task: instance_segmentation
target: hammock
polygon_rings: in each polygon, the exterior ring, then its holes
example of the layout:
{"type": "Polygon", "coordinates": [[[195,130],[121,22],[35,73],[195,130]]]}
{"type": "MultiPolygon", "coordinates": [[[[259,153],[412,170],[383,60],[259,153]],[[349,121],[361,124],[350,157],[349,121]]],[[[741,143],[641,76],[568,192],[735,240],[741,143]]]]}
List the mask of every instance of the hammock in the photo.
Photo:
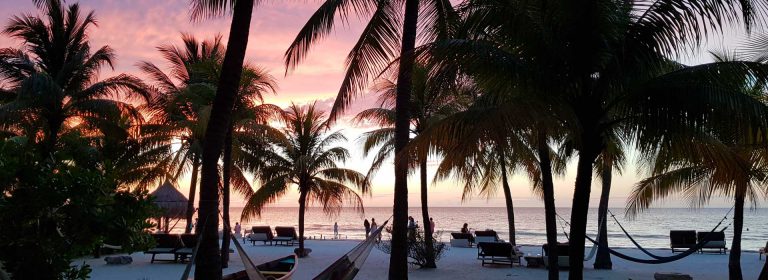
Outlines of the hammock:
{"type": "MultiPolygon", "coordinates": [[[[598,248],[597,245],[593,244],[592,249],[591,247],[590,251],[584,259],[583,261],[585,262],[589,261],[595,257],[598,248]]],[[[596,237],[599,241],[600,235],[600,227],[604,225],[599,220],[598,225],[598,232],[596,237]]],[[[557,217],[559,217],[565,224],[570,226],[570,224],[562,217],[558,214],[556,213],[557,217]]],[[[561,227],[563,230],[563,232],[568,240],[570,241],[570,238],[561,223],[561,227]]]]}
{"type": "MultiPolygon", "coordinates": [[[[246,270],[223,276],[223,279],[240,280],[240,279],[255,280],[277,280],[290,279],[296,268],[297,257],[295,255],[282,258],[263,264],[256,266],[249,257],[237,239],[235,235],[231,235],[231,237],[244,265],[246,270]]],[[[366,260],[379,236],[389,220],[386,220],[382,225],[372,231],[366,240],[357,245],[346,254],[337,260],[313,279],[317,280],[349,280],[354,279],[356,275],[366,260]]],[[[202,233],[198,238],[198,242],[188,263],[182,276],[182,280],[188,279],[192,266],[195,261],[202,237],[202,233]]]]}
{"type": "Polygon", "coordinates": [[[354,278],[366,260],[375,243],[388,221],[387,220],[380,226],[372,231],[366,240],[357,245],[346,254],[337,260],[322,272],[315,277],[314,280],[350,280],[354,278]]]}
{"type": "MultiPolygon", "coordinates": [[[[646,249],[641,246],[628,232],[621,224],[612,212],[609,209],[608,212],[623,232],[628,238],[640,251],[653,258],[658,260],[662,260],[670,256],[659,256],[652,253],[646,249]]],[[[722,223],[727,217],[733,209],[733,206],[724,217],[710,232],[711,233],[715,232],[715,231],[722,223]]],[[[721,232],[727,229],[727,226],[721,230],[721,232]]]]}
{"type": "MultiPolygon", "coordinates": [[[[688,256],[703,248],[704,245],[709,242],[708,240],[700,241],[693,247],[679,254],[671,256],[658,256],[651,253],[637,242],[631,236],[621,225],[611,212],[611,215],[628,238],[632,241],[634,245],[644,253],[655,259],[642,259],[634,257],[621,253],[610,248],[607,248],[611,254],[622,259],[638,263],[649,264],[660,264],[667,263],[679,260],[688,256]]],[[[720,226],[724,220],[726,220],[733,208],[731,208],[721,220],[709,233],[714,233],[720,226]]],[[[597,246],[600,246],[598,242],[585,234],[586,238],[594,244],[593,249],[597,246]]],[[[567,221],[558,214],[557,216],[570,226],[567,221]]],[[[719,231],[724,231],[728,226],[719,231]]]]}
{"type": "MultiPolygon", "coordinates": [[[[632,257],[609,248],[608,247],[609,253],[615,256],[629,261],[646,264],[660,264],[667,263],[679,260],[688,256],[703,248],[704,245],[709,242],[705,237],[703,241],[700,241],[693,247],[679,254],[665,257],[655,255],[640,246],[623,227],[620,223],[616,220],[622,230],[625,234],[639,250],[655,259],[643,259],[632,257]]],[[[731,211],[729,211],[724,217],[709,233],[714,233],[721,225],[731,211]]],[[[588,236],[585,237],[598,246],[599,246],[598,242],[588,236]]],[[[723,231],[728,227],[725,227],[719,231],[723,231]]]]}

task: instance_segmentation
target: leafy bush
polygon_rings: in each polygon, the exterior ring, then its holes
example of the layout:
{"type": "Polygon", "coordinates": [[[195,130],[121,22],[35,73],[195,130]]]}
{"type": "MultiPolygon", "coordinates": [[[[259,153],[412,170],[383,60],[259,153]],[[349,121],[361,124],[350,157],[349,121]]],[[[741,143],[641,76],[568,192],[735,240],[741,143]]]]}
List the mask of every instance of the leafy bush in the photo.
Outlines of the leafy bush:
{"type": "MultiPolygon", "coordinates": [[[[421,268],[425,266],[427,262],[426,259],[426,244],[423,230],[419,227],[412,232],[413,236],[408,239],[408,251],[409,263],[417,266],[421,268]]],[[[442,234],[442,230],[432,234],[433,242],[433,246],[435,254],[435,264],[439,261],[448,249],[445,243],[439,241],[442,234]]],[[[386,232],[390,239],[380,242],[376,245],[378,249],[387,254],[391,254],[391,228],[387,226],[386,232]]]]}
{"type": "MultiPolygon", "coordinates": [[[[114,182],[105,179],[98,170],[80,168],[62,163],[24,166],[16,166],[15,180],[4,181],[4,192],[0,199],[0,220],[4,222],[0,229],[0,260],[5,264],[5,269],[17,279],[86,279],[90,271],[88,266],[71,266],[72,259],[92,253],[93,249],[110,240],[126,242],[117,243],[130,249],[139,249],[145,247],[150,241],[145,229],[149,227],[147,219],[152,216],[154,209],[145,192],[117,191],[114,182]]],[[[0,162],[13,162],[1,160],[8,156],[0,154],[0,162]]]]}

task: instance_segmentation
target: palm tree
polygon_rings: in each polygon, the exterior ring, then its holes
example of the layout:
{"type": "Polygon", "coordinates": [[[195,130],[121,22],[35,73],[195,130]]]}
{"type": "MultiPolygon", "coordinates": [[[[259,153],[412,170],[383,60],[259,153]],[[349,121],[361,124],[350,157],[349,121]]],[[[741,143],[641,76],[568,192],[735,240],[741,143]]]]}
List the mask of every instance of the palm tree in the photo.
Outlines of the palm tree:
{"type": "Polygon", "coordinates": [[[625,155],[623,149],[623,142],[615,135],[611,135],[610,140],[606,144],[606,148],[598,158],[595,164],[595,171],[601,182],[601,192],[598,210],[598,219],[599,227],[597,255],[595,256],[594,269],[612,269],[612,263],[609,250],[607,227],[608,209],[612,178],[614,172],[621,174],[625,159],[625,155]]]}
{"type": "Polygon", "coordinates": [[[475,192],[487,197],[494,196],[500,184],[504,194],[508,220],[509,239],[511,244],[516,244],[514,209],[508,176],[519,167],[528,173],[530,178],[538,182],[538,169],[536,155],[528,146],[527,142],[523,135],[509,123],[504,120],[515,112],[500,106],[489,106],[484,102],[489,96],[482,96],[466,111],[456,114],[445,119],[432,130],[427,131],[431,134],[432,141],[444,157],[438,168],[435,180],[448,178],[452,175],[457,179],[465,183],[462,200],[468,199],[475,192]]]}
{"type": "Polygon", "coordinates": [[[304,225],[307,203],[318,202],[323,206],[323,211],[328,214],[338,213],[345,202],[351,203],[356,211],[363,211],[362,201],[359,195],[346,184],[354,184],[363,195],[369,192],[369,185],[364,175],[354,170],[338,167],[337,162],[345,162],[349,156],[349,152],[343,147],[332,147],[334,143],[347,139],[339,132],[328,133],[329,122],[324,113],[315,109],[315,103],[304,108],[292,103],[286,114],[285,122],[287,126],[283,134],[273,139],[277,150],[266,156],[268,164],[262,168],[258,176],[263,185],[248,198],[242,214],[244,219],[260,215],[266,205],[275,201],[288,191],[290,187],[295,185],[299,192],[299,246],[297,253],[301,258],[308,254],[304,246],[304,225]]]}
{"type": "MultiPolygon", "coordinates": [[[[462,104],[460,96],[456,95],[454,79],[447,79],[443,77],[431,77],[424,66],[415,65],[412,83],[413,87],[410,106],[411,126],[410,133],[417,136],[427,129],[431,124],[458,111],[462,104]]],[[[373,163],[365,177],[369,180],[387,159],[391,157],[394,149],[394,128],[396,111],[393,109],[396,98],[397,82],[392,79],[381,79],[374,88],[380,95],[378,108],[373,108],[362,111],[356,116],[354,121],[358,123],[371,122],[378,124],[381,128],[363,134],[364,143],[363,148],[364,156],[368,155],[374,148],[378,147],[373,163]]],[[[428,205],[427,161],[428,153],[423,152],[411,158],[410,165],[419,167],[421,188],[421,203],[422,215],[425,234],[430,237],[434,229],[430,228],[428,205]]],[[[436,268],[433,242],[432,238],[425,238],[426,263],[423,267],[436,268]]]]}
{"type": "Polygon", "coordinates": [[[247,170],[255,173],[263,164],[258,157],[244,157],[245,150],[252,151],[267,150],[268,143],[262,139],[264,133],[274,132],[268,123],[272,119],[282,117],[282,110],[277,106],[270,104],[264,104],[263,93],[268,92],[274,92],[277,86],[275,79],[264,70],[250,66],[245,66],[238,95],[235,106],[229,130],[226,135],[223,154],[222,183],[222,217],[225,230],[223,234],[221,251],[222,257],[222,263],[223,267],[228,267],[231,227],[229,214],[230,196],[230,185],[234,186],[235,190],[247,197],[252,194],[253,189],[243,174],[247,170]],[[233,147],[236,152],[235,159],[233,159],[233,147]]]}
{"type": "Polygon", "coordinates": [[[718,32],[729,22],[744,23],[748,29],[764,13],[765,5],[751,1],[721,1],[717,2],[664,0],[649,5],[645,3],[607,1],[548,3],[544,5],[538,1],[499,1],[470,1],[465,10],[469,32],[475,37],[438,42],[425,47],[432,57],[457,63],[477,80],[496,88],[507,88],[512,93],[525,94],[535,98],[555,100],[565,105],[564,114],[559,117],[579,156],[571,217],[570,279],[582,279],[584,244],[594,161],[605,150],[607,132],[616,129],[641,135],[642,140],[655,144],[645,135],[660,135],[650,131],[681,128],[691,120],[713,115],[712,111],[725,110],[742,113],[740,120],[760,122],[752,112],[764,110],[760,104],[739,97],[724,84],[732,82],[725,77],[742,77],[744,72],[761,72],[759,64],[736,62],[689,67],[676,64],[669,59],[699,44],[705,32],[718,32]]]}
{"type": "Polygon", "coordinates": [[[410,109],[409,105],[412,86],[411,81],[415,59],[414,52],[419,26],[424,27],[422,37],[429,41],[446,36],[449,30],[449,21],[454,16],[452,6],[449,0],[420,0],[388,1],[366,0],[342,1],[326,0],[310,18],[286,52],[285,61],[289,70],[297,66],[308,54],[310,47],[331,32],[338,16],[344,23],[353,13],[362,18],[370,15],[370,19],[359,39],[347,57],[346,65],[347,71],[330,115],[332,120],[346,109],[354,97],[365,89],[373,76],[377,75],[398,56],[397,96],[395,104],[396,116],[394,137],[395,167],[395,179],[393,211],[392,249],[390,258],[389,279],[407,279],[407,228],[408,194],[407,185],[408,161],[399,154],[407,145],[409,138],[410,109]]]}
{"type": "Polygon", "coordinates": [[[627,213],[633,215],[649,207],[652,202],[679,193],[691,199],[691,206],[698,207],[708,203],[713,195],[720,195],[734,198],[734,208],[733,227],[734,233],[729,260],[729,279],[742,279],[740,263],[744,205],[747,200],[754,206],[759,198],[761,192],[765,192],[768,162],[766,156],[768,151],[763,147],[739,144],[718,135],[694,135],[696,142],[678,143],[663,143],[659,145],[658,156],[652,160],[653,168],[651,176],[637,183],[628,200],[627,213]]]}
{"type": "Polygon", "coordinates": [[[84,123],[94,127],[103,128],[123,117],[128,117],[138,124],[142,119],[141,114],[128,101],[141,99],[147,101],[149,94],[146,86],[136,77],[122,74],[98,81],[98,72],[105,66],[112,66],[116,55],[110,47],[104,46],[93,52],[88,38],[88,31],[95,23],[95,17],[92,11],[83,16],[79,4],[74,4],[64,7],[60,0],[37,1],[45,14],[44,18],[28,15],[14,16],[3,32],[23,42],[21,48],[0,48],[0,80],[4,81],[13,97],[11,101],[0,106],[0,120],[12,126],[23,123],[35,130],[26,132],[40,135],[38,155],[45,160],[54,160],[61,134],[66,133],[72,123],[84,123]],[[117,96],[125,101],[117,101],[117,96]]]}
{"type": "Polygon", "coordinates": [[[197,232],[202,235],[199,251],[199,258],[196,264],[195,279],[221,279],[222,275],[220,252],[218,246],[218,228],[219,184],[218,162],[222,152],[227,132],[231,122],[231,117],[230,113],[234,107],[242,73],[250,28],[251,18],[255,2],[254,0],[231,1],[225,0],[193,0],[192,5],[192,15],[193,19],[222,15],[227,11],[232,10],[232,20],[226,53],[222,62],[222,68],[204,139],[201,173],[201,183],[199,215],[202,223],[202,229],[197,232]]]}
{"type": "MultiPolygon", "coordinates": [[[[157,48],[169,65],[167,75],[161,68],[150,62],[140,62],[137,67],[151,79],[153,84],[158,91],[149,107],[152,117],[150,122],[162,126],[165,130],[156,133],[164,133],[180,141],[181,146],[175,153],[173,161],[177,164],[178,169],[175,173],[174,177],[182,176],[191,165],[191,178],[186,217],[187,225],[191,225],[195,209],[194,205],[201,157],[201,148],[207,122],[207,116],[210,112],[210,97],[216,77],[211,65],[216,65],[221,62],[224,51],[219,35],[212,40],[200,41],[190,34],[182,34],[183,48],[170,45],[162,45],[157,48]]],[[[184,232],[189,233],[192,227],[187,226],[184,232]]]]}

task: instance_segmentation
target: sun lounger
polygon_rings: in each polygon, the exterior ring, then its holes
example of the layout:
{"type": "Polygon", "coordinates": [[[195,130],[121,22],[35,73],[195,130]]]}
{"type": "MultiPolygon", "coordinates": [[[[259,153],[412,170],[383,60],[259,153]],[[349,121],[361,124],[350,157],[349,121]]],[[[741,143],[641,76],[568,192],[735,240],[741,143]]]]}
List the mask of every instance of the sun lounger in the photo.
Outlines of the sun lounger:
{"type": "Polygon", "coordinates": [[[253,226],[251,232],[248,236],[248,240],[254,245],[255,245],[257,241],[262,241],[265,245],[268,241],[271,245],[274,237],[271,227],[267,226],[253,226]]]}
{"type": "Polygon", "coordinates": [[[671,230],[670,233],[670,246],[673,253],[676,252],[676,249],[686,249],[684,250],[677,250],[680,251],[684,251],[691,248],[695,247],[697,242],[697,236],[696,231],[690,230],[671,230]]]}
{"type": "Polygon", "coordinates": [[[288,246],[292,246],[298,241],[298,237],[296,231],[294,227],[275,227],[275,231],[277,236],[272,239],[275,245],[281,244],[288,246]]]}
{"type": "Polygon", "coordinates": [[[480,242],[477,244],[478,252],[478,257],[482,262],[482,267],[486,264],[508,264],[512,267],[514,263],[520,264],[520,259],[522,255],[511,243],[499,242],[480,242]]]}
{"type": "Polygon", "coordinates": [[[451,238],[450,243],[452,247],[471,247],[472,245],[472,234],[468,233],[451,233],[451,238]]]}
{"type": "MultiPolygon", "coordinates": [[[[569,268],[569,243],[558,243],[556,246],[557,260],[558,268],[569,268]]],[[[549,260],[547,256],[552,252],[548,247],[548,244],[544,244],[542,247],[543,259],[545,267],[549,267],[549,260]]]]}
{"type": "Polygon", "coordinates": [[[725,236],[724,232],[697,232],[697,238],[699,243],[706,242],[703,246],[699,251],[701,253],[705,252],[705,250],[717,250],[717,252],[723,254],[727,253],[726,243],[725,236]]]}
{"type": "Polygon", "coordinates": [[[475,231],[475,242],[479,244],[481,242],[500,242],[500,241],[496,232],[492,230],[488,230],[486,231],[475,231]]]}
{"type": "Polygon", "coordinates": [[[765,247],[759,249],[759,260],[762,260],[762,256],[764,255],[768,255],[768,243],[767,241],[765,247]]]}
{"type": "Polygon", "coordinates": [[[182,247],[174,251],[174,256],[176,261],[186,261],[187,257],[192,255],[195,248],[198,242],[198,236],[195,234],[182,234],[180,237],[182,243],[182,247]]]}
{"type": "Polygon", "coordinates": [[[152,234],[152,235],[156,242],[155,248],[150,249],[144,252],[146,254],[152,254],[151,263],[154,263],[154,261],[172,261],[176,262],[177,258],[175,254],[176,250],[183,247],[180,235],[176,234],[152,234]],[[174,255],[174,259],[156,259],[156,255],[164,255],[162,254],[174,255]]]}

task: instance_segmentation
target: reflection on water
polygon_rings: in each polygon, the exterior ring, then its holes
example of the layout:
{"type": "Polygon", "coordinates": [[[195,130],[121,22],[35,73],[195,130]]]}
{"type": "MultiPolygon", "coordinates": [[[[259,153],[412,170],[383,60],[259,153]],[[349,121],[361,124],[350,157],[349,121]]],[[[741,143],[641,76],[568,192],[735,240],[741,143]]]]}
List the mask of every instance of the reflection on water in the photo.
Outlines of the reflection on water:
{"type": "MultiPolygon", "coordinates": [[[[669,244],[668,234],[670,230],[686,230],[709,231],[722,219],[729,209],[713,208],[696,209],[678,208],[661,208],[648,210],[640,214],[633,220],[624,219],[623,209],[611,209],[622,224],[639,243],[648,248],[668,248],[669,244]]],[[[458,231],[464,223],[468,223],[470,228],[476,230],[493,229],[497,231],[501,238],[508,239],[508,228],[505,208],[459,207],[437,207],[429,209],[438,230],[447,232],[458,231]]],[[[363,217],[349,208],[334,217],[327,217],[320,208],[310,208],[306,214],[305,235],[316,238],[324,237],[328,238],[333,235],[333,223],[338,222],[340,236],[352,239],[360,239],[364,238],[363,217]]],[[[544,208],[515,208],[516,239],[519,244],[542,244],[546,241],[545,234],[544,208]]],[[[765,245],[768,240],[768,227],[766,209],[759,209],[752,211],[746,211],[745,216],[742,249],[747,250],[754,250],[765,245]]],[[[243,229],[256,225],[283,226],[298,226],[298,208],[288,207],[266,208],[261,218],[254,218],[243,223],[243,229]]],[[[613,220],[609,218],[608,226],[609,242],[612,247],[634,247],[613,220]]],[[[391,216],[391,208],[381,207],[365,208],[365,218],[375,218],[379,225],[391,216]]],[[[594,237],[597,229],[597,209],[591,209],[589,215],[588,234],[594,237]]],[[[558,218],[559,241],[563,242],[567,240],[562,231],[569,228],[558,218]]],[[[233,207],[230,212],[234,224],[242,212],[242,207],[233,207]]],[[[409,213],[421,224],[421,215],[420,208],[410,208],[409,213]]],[[[558,213],[567,220],[570,219],[570,208],[558,208],[558,213]]],[[[730,244],[733,228],[729,226],[726,232],[727,243],[730,244]]],[[[183,231],[186,222],[181,221],[176,226],[174,231],[183,231]]],[[[731,214],[721,227],[731,223],[731,214]]],[[[449,235],[443,234],[441,239],[448,241],[449,235]]]]}

